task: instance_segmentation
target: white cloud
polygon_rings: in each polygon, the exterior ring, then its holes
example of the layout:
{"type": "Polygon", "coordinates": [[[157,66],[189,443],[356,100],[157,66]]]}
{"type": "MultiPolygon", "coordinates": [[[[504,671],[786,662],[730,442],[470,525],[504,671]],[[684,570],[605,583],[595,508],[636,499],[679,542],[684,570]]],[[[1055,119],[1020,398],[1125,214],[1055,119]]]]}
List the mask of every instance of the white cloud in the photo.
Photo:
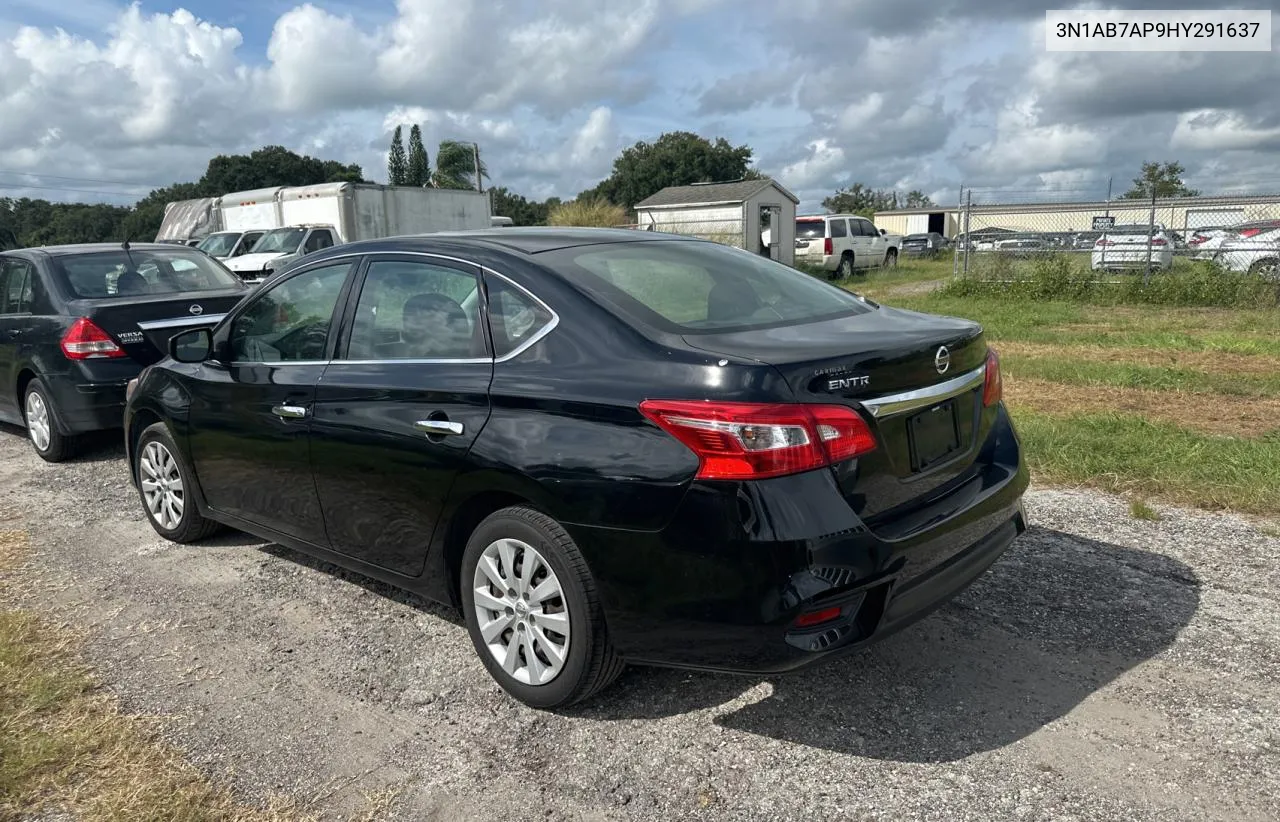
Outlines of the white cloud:
{"type": "Polygon", "coordinates": [[[1267,127],[1259,125],[1239,113],[1209,110],[1184,113],[1179,116],[1171,141],[1171,146],[1178,150],[1207,151],[1214,152],[1260,150],[1275,150],[1280,147],[1280,125],[1267,127]]]}

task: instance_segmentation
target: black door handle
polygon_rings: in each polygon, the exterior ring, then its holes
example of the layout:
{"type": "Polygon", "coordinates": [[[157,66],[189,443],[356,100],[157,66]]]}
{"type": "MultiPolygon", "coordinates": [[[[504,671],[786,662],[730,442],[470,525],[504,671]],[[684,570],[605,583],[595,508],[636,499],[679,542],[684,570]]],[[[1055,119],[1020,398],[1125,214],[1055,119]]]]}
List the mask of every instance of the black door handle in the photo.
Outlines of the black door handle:
{"type": "Polygon", "coordinates": [[[6,334],[8,338],[13,339],[18,337],[22,334],[21,330],[15,329],[9,329],[6,334]]]}

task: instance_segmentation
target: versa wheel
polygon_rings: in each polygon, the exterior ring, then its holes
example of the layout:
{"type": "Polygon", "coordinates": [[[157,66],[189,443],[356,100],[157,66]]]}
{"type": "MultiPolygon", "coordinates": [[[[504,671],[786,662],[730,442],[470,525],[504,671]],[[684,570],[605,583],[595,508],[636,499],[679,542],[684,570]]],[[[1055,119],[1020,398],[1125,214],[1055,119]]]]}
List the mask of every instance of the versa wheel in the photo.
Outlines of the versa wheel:
{"type": "Polygon", "coordinates": [[[553,518],[521,505],[490,514],[472,533],[462,557],[460,595],[463,613],[475,650],[491,676],[513,697],[535,708],[557,708],[586,699],[613,682],[625,665],[612,648],[592,577],[574,540],[553,518]]]}
{"type": "Polygon", "coordinates": [[[156,423],[144,430],[137,443],[134,459],[134,472],[140,496],[149,521],[158,534],[174,542],[186,543],[205,538],[220,528],[219,524],[200,515],[191,493],[192,483],[188,472],[171,437],[163,423],[156,423]]]}
{"type": "Polygon", "coordinates": [[[74,453],[75,442],[73,438],[63,434],[59,429],[53,403],[47,390],[40,379],[34,379],[27,387],[23,405],[24,419],[29,439],[38,456],[48,462],[54,463],[64,461],[74,453]]]}

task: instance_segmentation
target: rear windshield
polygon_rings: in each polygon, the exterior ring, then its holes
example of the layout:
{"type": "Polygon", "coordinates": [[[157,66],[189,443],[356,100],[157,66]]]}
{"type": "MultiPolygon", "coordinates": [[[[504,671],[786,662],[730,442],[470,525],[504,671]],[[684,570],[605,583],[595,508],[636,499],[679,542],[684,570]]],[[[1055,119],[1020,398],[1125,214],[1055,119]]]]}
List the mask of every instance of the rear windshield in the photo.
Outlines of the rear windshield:
{"type": "Polygon", "coordinates": [[[210,235],[197,246],[201,250],[212,256],[226,257],[230,255],[241,235],[237,233],[221,233],[210,235]]]}
{"type": "MultiPolygon", "coordinates": [[[[1117,225],[1107,231],[1107,233],[1116,234],[1145,234],[1152,230],[1150,226],[1146,224],[1131,224],[1129,225],[1117,225]]],[[[1157,224],[1154,228],[1156,232],[1163,230],[1161,226],[1157,224]]]]}
{"type": "Polygon", "coordinates": [[[796,223],[796,239],[803,239],[823,238],[825,235],[825,221],[821,220],[798,220],[796,223]]]}
{"type": "Polygon", "coordinates": [[[805,323],[865,313],[873,309],[856,295],[761,256],[711,242],[655,241],[595,245],[557,250],[540,254],[538,259],[629,320],[668,332],[685,334],[736,331],[805,323]]]}
{"type": "Polygon", "coordinates": [[[90,253],[57,258],[64,283],[76,298],[85,299],[235,289],[245,288],[241,280],[202,252],[175,247],[171,249],[137,249],[90,253]]]}

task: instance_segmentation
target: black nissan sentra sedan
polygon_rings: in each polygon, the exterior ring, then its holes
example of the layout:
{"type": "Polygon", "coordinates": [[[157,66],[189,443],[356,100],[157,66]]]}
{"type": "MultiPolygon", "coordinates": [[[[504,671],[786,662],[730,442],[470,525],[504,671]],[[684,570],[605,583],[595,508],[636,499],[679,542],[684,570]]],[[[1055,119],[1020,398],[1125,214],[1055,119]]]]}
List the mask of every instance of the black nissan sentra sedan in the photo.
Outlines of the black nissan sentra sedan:
{"type": "Polygon", "coordinates": [[[53,463],[73,456],[83,433],[121,428],[127,382],[146,366],[164,358],[170,336],[185,328],[215,325],[249,290],[231,271],[196,249],[164,244],[76,244],[0,252],[0,420],[23,426],[37,455],[53,463]]]}
{"type": "Polygon", "coordinates": [[[1027,526],[1020,500],[1029,478],[1004,404],[997,357],[973,322],[886,308],[758,255],[701,240],[626,230],[508,229],[358,242],[319,252],[268,280],[213,329],[183,331],[170,340],[170,358],[147,368],[130,388],[125,433],[133,478],[154,529],[171,540],[192,543],[226,524],[460,608],[479,657],[503,689],[530,706],[553,707],[581,700],[609,684],[627,662],[768,674],[787,671],[885,636],[929,612],[979,577],[1027,526]]]}

